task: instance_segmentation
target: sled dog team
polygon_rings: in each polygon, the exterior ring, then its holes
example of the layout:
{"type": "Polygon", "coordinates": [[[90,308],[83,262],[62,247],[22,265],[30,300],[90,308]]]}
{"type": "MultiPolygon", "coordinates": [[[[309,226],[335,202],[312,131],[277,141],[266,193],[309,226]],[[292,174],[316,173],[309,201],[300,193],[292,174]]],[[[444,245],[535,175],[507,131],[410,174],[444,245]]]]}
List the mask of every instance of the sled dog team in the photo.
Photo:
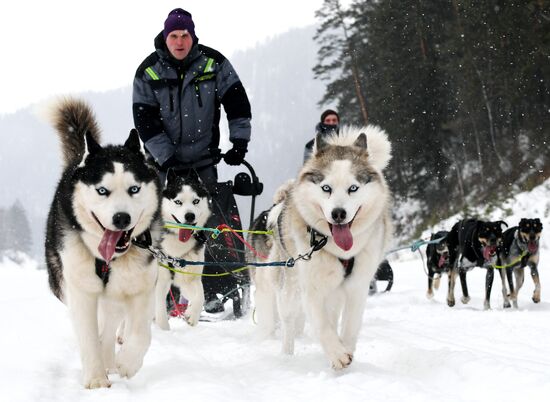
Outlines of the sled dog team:
{"type": "Polygon", "coordinates": [[[540,303],[541,286],[538,272],[539,254],[539,242],[543,227],[539,218],[522,218],[518,225],[504,230],[508,226],[506,222],[500,221],[491,222],[472,219],[461,220],[454,224],[450,231],[440,231],[431,235],[431,240],[439,242],[429,244],[426,250],[428,273],[428,285],[427,298],[433,298],[433,288],[438,288],[440,278],[443,273],[448,273],[448,283],[447,304],[451,307],[455,305],[454,288],[457,274],[459,277],[463,295],[461,300],[465,305],[470,299],[466,278],[469,271],[475,267],[482,267],[487,269],[486,275],[484,309],[490,309],[490,299],[494,276],[494,270],[497,269],[500,275],[504,308],[518,307],[517,299],[519,291],[523,285],[525,268],[529,267],[535,287],[532,298],[535,303],[540,303]]]}
{"type": "MultiPolygon", "coordinates": [[[[151,323],[153,319],[160,328],[169,329],[165,298],[172,283],[178,286],[190,302],[183,318],[191,325],[197,324],[205,300],[201,280],[202,266],[185,267],[192,276],[160,267],[147,248],[158,247],[172,257],[196,261],[204,260],[205,237],[192,229],[163,228],[165,221],[203,227],[210,214],[210,196],[198,176],[180,177],[170,170],[165,183],[160,183],[156,169],[150,165],[142,151],[137,131],[132,129],[124,145],[101,146],[100,131],[92,110],[83,101],[68,99],[59,103],[52,112],[52,120],[61,142],[64,159],[64,169],[53,199],[48,217],[45,250],[51,291],[68,307],[78,343],[86,388],[110,387],[109,373],[131,378],[140,369],[151,340],[151,323]],[[117,351],[117,330],[121,344],[117,351]]],[[[256,290],[256,317],[261,334],[268,336],[280,327],[283,353],[293,354],[295,338],[303,329],[307,317],[332,367],[341,370],[352,363],[370,283],[392,238],[392,225],[390,215],[391,197],[383,172],[391,157],[391,146],[384,131],[374,126],[361,128],[344,127],[338,136],[316,138],[314,152],[295,179],[282,186],[274,197],[274,206],[260,215],[253,225],[254,229],[273,230],[273,236],[252,233],[248,240],[262,254],[268,255],[267,261],[294,261],[293,266],[256,269],[252,273],[256,290]]],[[[456,271],[460,275],[465,301],[468,296],[465,279],[467,269],[482,260],[510,264],[520,255],[535,271],[538,258],[538,240],[542,226],[538,220],[523,222],[503,234],[499,223],[460,221],[445,237],[445,241],[430,249],[430,295],[434,274],[449,271],[449,305],[455,304],[452,290],[456,271]],[[501,239],[505,242],[501,253],[495,253],[501,239]]],[[[523,272],[516,271],[517,288],[510,295],[515,306],[523,272]]],[[[540,300],[540,283],[533,298],[540,300]]]]}

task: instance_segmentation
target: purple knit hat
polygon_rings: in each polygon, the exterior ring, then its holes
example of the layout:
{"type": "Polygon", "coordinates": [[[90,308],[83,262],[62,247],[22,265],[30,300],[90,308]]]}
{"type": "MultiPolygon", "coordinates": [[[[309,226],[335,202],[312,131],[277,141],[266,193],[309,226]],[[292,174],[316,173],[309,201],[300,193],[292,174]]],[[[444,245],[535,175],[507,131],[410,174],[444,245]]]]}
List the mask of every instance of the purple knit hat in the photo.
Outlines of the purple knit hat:
{"type": "Polygon", "coordinates": [[[176,8],[169,13],[167,18],[164,23],[164,27],[163,34],[165,41],[170,32],[177,30],[187,30],[193,39],[193,43],[197,43],[197,38],[194,31],[195,26],[190,13],[180,8],[176,8]]]}

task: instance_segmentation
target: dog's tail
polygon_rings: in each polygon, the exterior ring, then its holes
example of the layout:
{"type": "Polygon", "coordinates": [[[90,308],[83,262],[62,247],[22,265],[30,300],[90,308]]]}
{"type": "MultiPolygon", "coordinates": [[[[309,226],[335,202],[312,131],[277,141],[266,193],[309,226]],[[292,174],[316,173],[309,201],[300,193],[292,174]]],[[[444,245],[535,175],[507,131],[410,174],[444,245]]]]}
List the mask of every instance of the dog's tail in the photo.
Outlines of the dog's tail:
{"type": "Polygon", "coordinates": [[[93,112],[90,106],[83,100],[71,98],[63,98],[52,105],[50,113],[50,119],[61,141],[65,166],[82,160],[85,152],[85,137],[86,133],[90,133],[97,143],[100,143],[100,130],[93,112]]]}

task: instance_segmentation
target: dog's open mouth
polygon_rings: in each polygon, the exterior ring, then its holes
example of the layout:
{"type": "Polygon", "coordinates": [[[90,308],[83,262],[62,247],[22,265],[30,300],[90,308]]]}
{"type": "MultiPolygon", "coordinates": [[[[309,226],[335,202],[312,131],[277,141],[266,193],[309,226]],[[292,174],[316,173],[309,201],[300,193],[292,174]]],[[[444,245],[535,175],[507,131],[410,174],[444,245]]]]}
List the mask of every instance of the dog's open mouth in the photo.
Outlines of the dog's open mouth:
{"type": "Polygon", "coordinates": [[[103,235],[98,248],[99,253],[108,264],[115,253],[122,253],[127,251],[130,246],[131,236],[134,228],[127,231],[113,231],[105,228],[94,214],[92,215],[103,230],[103,235]]]}
{"type": "MultiPolygon", "coordinates": [[[[193,229],[180,228],[179,230],[178,237],[179,241],[186,243],[191,237],[193,233],[193,229]]],[[[182,223],[175,217],[172,213],[172,218],[178,223],[182,223]]],[[[191,226],[195,226],[195,223],[184,223],[191,226]]]]}
{"type": "Polygon", "coordinates": [[[538,243],[535,241],[529,241],[527,245],[529,253],[534,254],[538,251],[538,243]]]}
{"type": "Polygon", "coordinates": [[[351,249],[353,245],[353,237],[350,228],[353,221],[347,224],[330,224],[329,222],[329,227],[333,238],[336,245],[345,251],[347,251],[351,249]]]}
{"type": "Polygon", "coordinates": [[[495,255],[497,250],[497,246],[495,245],[488,246],[490,245],[483,247],[483,256],[485,260],[486,261],[490,261],[495,255]]]}
{"type": "Polygon", "coordinates": [[[448,261],[449,256],[448,253],[443,253],[442,255],[441,253],[438,263],[438,267],[440,268],[444,266],[448,261]]]}

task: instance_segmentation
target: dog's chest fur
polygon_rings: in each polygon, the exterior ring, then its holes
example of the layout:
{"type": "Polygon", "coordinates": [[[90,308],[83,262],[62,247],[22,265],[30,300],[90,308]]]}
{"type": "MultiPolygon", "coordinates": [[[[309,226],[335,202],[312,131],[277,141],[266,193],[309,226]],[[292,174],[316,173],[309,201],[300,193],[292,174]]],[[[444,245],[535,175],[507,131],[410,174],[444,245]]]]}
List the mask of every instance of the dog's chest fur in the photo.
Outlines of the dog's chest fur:
{"type": "Polygon", "coordinates": [[[106,285],[96,273],[96,258],[89,250],[77,234],[73,234],[66,237],[60,254],[63,265],[63,274],[65,282],[81,290],[93,293],[102,293],[107,296],[116,298],[130,296],[150,289],[154,284],[156,277],[156,267],[153,259],[148,252],[134,246],[124,255],[111,261],[109,265],[109,278],[106,285]]]}

